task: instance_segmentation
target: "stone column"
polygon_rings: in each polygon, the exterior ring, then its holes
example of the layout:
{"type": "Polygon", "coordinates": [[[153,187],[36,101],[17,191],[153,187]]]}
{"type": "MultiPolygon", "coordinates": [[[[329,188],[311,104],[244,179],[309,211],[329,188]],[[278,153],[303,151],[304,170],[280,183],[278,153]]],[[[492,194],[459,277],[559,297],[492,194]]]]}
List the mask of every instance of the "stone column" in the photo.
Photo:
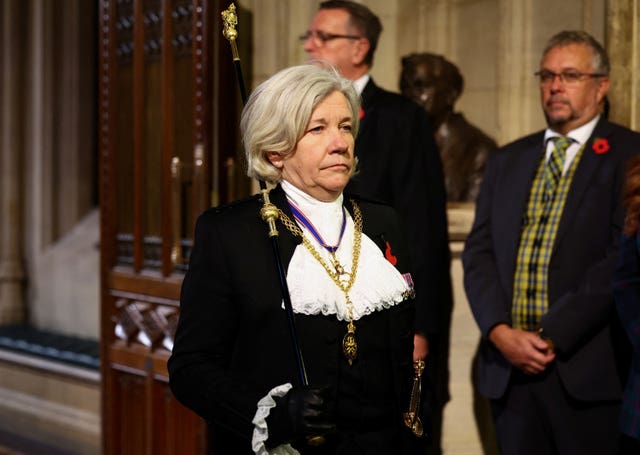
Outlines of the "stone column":
{"type": "Polygon", "coordinates": [[[533,10],[531,0],[526,0],[519,2],[512,2],[508,0],[500,0],[499,4],[500,30],[497,69],[498,125],[499,131],[495,138],[499,144],[503,144],[531,131],[532,115],[539,104],[533,79],[534,65],[532,56],[533,42],[533,25],[530,20],[533,10]]]}
{"type": "Polygon", "coordinates": [[[607,37],[605,45],[609,53],[611,64],[611,86],[609,91],[610,111],[609,118],[613,121],[629,127],[635,130],[640,130],[640,116],[638,103],[640,94],[640,30],[640,8],[636,0],[607,0],[607,37]]]}
{"type": "Polygon", "coordinates": [[[24,271],[21,247],[22,243],[22,229],[21,170],[22,141],[21,128],[22,113],[20,96],[22,83],[21,64],[22,54],[20,50],[23,46],[22,26],[24,13],[21,0],[5,0],[0,4],[2,9],[2,25],[1,78],[2,104],[0,114],[0,221],[2,225],[0,241],[0,324],[18,323],[23,321],[25,312],[23,291],[24,271]]]}
{"type": "Polygon", "coordinates": [[[399,57],[405,54],[415,52],[430,52],[444,55],[449,59],[453,57],[456,38],[456,34],[454,33],[455,13],[458,4],[447,0],[424,0],[417,2],[413,0],[398,0],[397,16],[396,18],[398,34],[397,39],[400,53],[399,57]]]}
{"type": "MultiPolygon", "coordinates": [[[[304,62],[306,58],[301,45],[297,37],[306,31],[308,23],[313,7],[311,3],[287,0],[249,0],[242,3],[252,13],[253,32],[253,52],[252,56],[253,75],[250,90],[280,70],[286,67],[304,62]]],[[[239,33],[248,29],[238,25],[239,33]]]]}

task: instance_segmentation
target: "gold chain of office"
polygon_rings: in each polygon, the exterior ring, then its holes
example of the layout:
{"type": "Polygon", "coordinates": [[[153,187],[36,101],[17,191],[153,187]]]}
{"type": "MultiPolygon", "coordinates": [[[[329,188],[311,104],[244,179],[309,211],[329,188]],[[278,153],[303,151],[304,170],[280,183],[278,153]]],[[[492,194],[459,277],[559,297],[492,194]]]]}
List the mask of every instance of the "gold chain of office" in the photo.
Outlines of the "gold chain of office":
{"type": "Polygon", "coordinates": [[[357,356],[357,344],[355,336],[355,325],[353,321],[353,305],[349,296],[349,292],[355,281],[359,260],[361,247],[362,225],[362,217],[360,209],[354,200],[350,200],[353,208],[354,228],[354,236],[352,256],[352,268],[351,273],[347,272],[337,259],[334,252],[330,252],[333,270],[327,262],[323,259],[318,251],[312,244],[304,234],[301,228],[288,217],[282,210],[278,209],[279,218],[282,223],[292,234],[301,238],[304,246],[311,254],[323,267],[334,283],[341,289],[345,296],[349,319],[347,327],[347,332],[343,338],[342,344],[343,352],[350,366],[357,356]],[[348,275],[348,280],[344,281],[340,279],[341,275],[348,275]]]}

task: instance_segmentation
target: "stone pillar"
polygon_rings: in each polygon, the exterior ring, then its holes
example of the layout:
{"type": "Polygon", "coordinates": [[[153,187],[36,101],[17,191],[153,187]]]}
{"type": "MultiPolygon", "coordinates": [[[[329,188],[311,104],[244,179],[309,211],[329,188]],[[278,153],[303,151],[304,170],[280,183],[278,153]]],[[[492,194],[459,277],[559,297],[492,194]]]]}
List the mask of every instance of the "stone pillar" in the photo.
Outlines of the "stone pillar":
{"type": "Polygon", "coordinates": [[[445,55],[449,60],[453,57],[456,38],[453,25],[456,19],[455,10],[459,7],[456,3],[446,0],[424,0],[417,2],[413,0],[398,0],[398,11],[396,19],[398,32],[398,43],[400,56],[414,52],[430,52],[445,55]]]}
{"type": "Polygon", "coordinates": [[[611,64],[611,86],[609,91],[610,111],[609,118],[613,121],[629,127],[635,130],[640,130],[640,116],[638,103],[640,94],[640,30],[640,8],[636,0],[607,0],[607,20],[606,41],[605,45],[609,53],[611,64]]]}
{"type": "Polygon", "coordinates": [[[533,6],[531,0],[524,0],[520,2],[512,2],[508,0],[500,0],[499,7],[500,27],[499,46],[497,66],[498,132],[495,138],[499,144],[503,144],[521,136],[525,132],[531,132],[532,113],[537,111],[539,104],[537,92],[532,75],[535,70],[532,49],[534,49],[532,24],[530,19],[533,14],[533,6]]]}
{"type": "Polygon", "coordinates": [[[2,46],[0,68],[2,100],[0,115],[0,221],[2,225],[0,241],[0,324],[18,323],[24,321],[24,298],[23,294],[24,268],[21,249],[22,243],[22,226],[21,173],[22,140],[21,127],[22,112],[20,95],[23,78],[20,62],[23,56],[20,50],[23,45],[22,26],[23,13],[22,0],[5,0],[0,4],[2,9],[2,46]]]}
{"type": "MultiPolygon", "coordinates": [[[[304,62],[306,57],[298,37],[307,30],[309,20],[316,7],[310,2],[300,2],[296,0],[247,0],[242,3],[251,13],[253,26],[253,49],[252,60],[253,72],[250,90],[280,70],[286,67],[304,62]]],[[[238,29],[242,39],[242,33],[248,29],[239,24],[238,29]]]]}
{"type": "MultiPolygon", "coordinates": [[[[25,88],[24,159],[24,176],[23,207],[25,224],[24,236],[26,271],[27,276],[35,275],[36,258],[54,241],[54,228],[57,217],[55,199],[56,189],[54,167],[56,160],[54,156],[56,129],[54,125],[54,118],[59,111],[53,106],[56,90],[54,81],[59,80],[54,73],[55,38],[54,34],[55,4],[51,1],[32,0],[30,5],[31,13],[29,19],[29,47],[27,51],[30,59],[29,70],[30,76],[25,88]]],[[[28,290],[26,300],[30,300],[28,290]]]]}

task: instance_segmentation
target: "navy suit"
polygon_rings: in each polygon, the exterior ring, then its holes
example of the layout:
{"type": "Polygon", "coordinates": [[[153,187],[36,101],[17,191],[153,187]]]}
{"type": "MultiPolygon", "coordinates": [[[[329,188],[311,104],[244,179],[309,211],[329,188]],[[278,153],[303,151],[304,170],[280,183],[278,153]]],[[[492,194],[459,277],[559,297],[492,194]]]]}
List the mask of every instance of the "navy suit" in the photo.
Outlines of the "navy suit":
{"type": "Polygon", "coordinates": [[[631,367],[625,389],[620,422],[620,428],[626,434],[640,441],[640,229],[632,236],[623,236],[621,251],[616,271],[615,294],[615,300],[619,316],[629,338],[633,351],[631,367]]]}
{"type": "MultiPolygon", "coordinates": [[[[555,344],[557,356],[553,366],[567,394],[573,399],[588,402],[618,402],[621,397],[627,350],[615,317],[612,289],[613,276],[624,213],[621,196],[626,160],[640,150],[640,135],[601,118],[587,143],[573,179],[560,220],[550,261],[548,282],[549,308],[539,323],[555,344]],[[611,147],[606,153],[596,154],[592,147],[595,139],[605,138],[611,147]]],[[[477,383],[480,393],[491,399],[500,399],[508,392],[514,373],[511,365],[486,337],[494,326],[501,323],[511,324],[514,277],[522,223],[532,181],[544,152],[542,131],[503,147],[489,159],[477,204],[474,225],[466,243],[463,258],[466,291],[471,308],[482,334],[477,366],[477,383]]]]}
{"type": "Polygon", "coordinates": [[[364,113],[355,146],[355,152],[358,159],[358,173],[350,181],[347,191],[389,204],[397,210],[407,230],[412,273],[416,289],[416,314],[415,331],[428,336],[430,348],[425,375],[432,388],[425,388],[423,404],[432,408],[430,435],[437,453],[439,446],[442,408],[449,398],[448,377],[449,332],[452,308],[452,297],[450,277],[450,259],[446,210],[446,193],[441,160],[425,110],[403,96],[381,89],[370,79],[362,94],[362,106],[364,113]]]}

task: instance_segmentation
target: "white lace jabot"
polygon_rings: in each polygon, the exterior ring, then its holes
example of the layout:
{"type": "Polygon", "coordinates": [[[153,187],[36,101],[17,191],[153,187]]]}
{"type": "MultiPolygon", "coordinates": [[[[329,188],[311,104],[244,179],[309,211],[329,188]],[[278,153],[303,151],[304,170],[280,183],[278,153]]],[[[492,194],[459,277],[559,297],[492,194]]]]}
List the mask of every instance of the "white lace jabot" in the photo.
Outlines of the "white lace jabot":
{"type": "MultiPolygon", "coordinates": [[[[377,245],[363,233],[361,241],[361,250],[356,279],[349,293],[353,306],[353,319],[357,320],[366,315],[395,305],[404,300],[403,294],[411,289],[397,269],[386,260],[377,245]]],[[[345,296],[320,264],[301,243],[296,247],[287,271],[287,280],[294,312],[311,315],[316,314],[330,315],[335,314],[339,320],[349,320],[345,296]]],[[[343,217],[343,198],[342,193],[334,202],[323,202],[315,199],[284,180],[282,186],[288,199],[308,218],[327,244],[335,245],[339,240],[343,217]]],[[[354,233],[354,223],[349,213],[346,211],[346,228],[340,245],[335,254],[339,261],[347,271],[351,271],[354,233]]],[[[307,238],[326,262],[330,264],[330,255],[309,232],[304,226],[300,226],[307,238]]]]}

